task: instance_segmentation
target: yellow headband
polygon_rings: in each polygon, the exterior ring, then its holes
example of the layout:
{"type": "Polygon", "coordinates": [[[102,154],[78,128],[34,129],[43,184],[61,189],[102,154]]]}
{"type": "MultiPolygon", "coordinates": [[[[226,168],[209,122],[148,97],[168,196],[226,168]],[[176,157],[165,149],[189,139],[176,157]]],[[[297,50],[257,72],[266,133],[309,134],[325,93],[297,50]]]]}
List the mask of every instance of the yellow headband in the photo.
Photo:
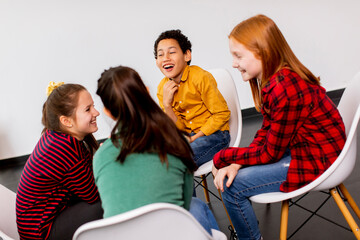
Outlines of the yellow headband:
{"type": "Polygon", "coordinates": [[[52,92],[54,90],[60,86],[64,84],[64,82],[60,82],[56,83],[52,81],[50,82],[49,83],[49,84],[47,88],[46,94],[47,94],[48,97],[52,92]]]}

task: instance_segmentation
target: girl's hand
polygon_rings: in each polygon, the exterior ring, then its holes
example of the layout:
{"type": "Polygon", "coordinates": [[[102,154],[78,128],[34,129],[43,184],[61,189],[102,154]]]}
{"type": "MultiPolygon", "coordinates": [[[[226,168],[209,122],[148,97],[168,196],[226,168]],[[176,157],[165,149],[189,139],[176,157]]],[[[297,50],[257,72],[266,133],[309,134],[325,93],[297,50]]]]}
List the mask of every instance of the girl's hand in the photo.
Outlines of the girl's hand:
{"type": "MultiPolygon", "coordinates": [[[[214,184],[216,188],[221,190],[221,192],[224,192],[224,185],[223,187],[224,180],[227,175],[228,179],[226,183],[226,187],[230,187],[232,183],[238,172],[238,171],[241,167],[241,165],[239,164],[232,164],[228,166],[220,169],[215,173],[214,184]]],[[[214,168],[217,169],[214,167],[213,166],[213,170],[214,172],[214,168]]]]}
{"type": "Polygon", "coordinates": [[[212,168],[212,173],[214,178],[215,178],[218,172],[218,170],[214,165],[213,163],[212,168]]]}

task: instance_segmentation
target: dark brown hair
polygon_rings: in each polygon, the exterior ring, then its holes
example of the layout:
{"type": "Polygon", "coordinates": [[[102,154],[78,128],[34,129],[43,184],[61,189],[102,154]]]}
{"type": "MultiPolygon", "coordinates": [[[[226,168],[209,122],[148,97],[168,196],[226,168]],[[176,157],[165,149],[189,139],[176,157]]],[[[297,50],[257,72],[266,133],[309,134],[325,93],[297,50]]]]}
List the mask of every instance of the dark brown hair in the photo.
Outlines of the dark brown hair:
{"type": "Polygon", "coordinates": [[[262,103],[260,92],[263,87],[267,84],[271,76],[284,67],[286,67],[297,73],[304,80],[312,84],[320,85],[320,80],[316,77],[300,62],[293,52],[279,29],[273,20],[263,15],[257,15],[255,16],[243,21],[233,28],[229,36],[231,38],[242,44],[256,56],[262,63],[262,76],[260,80],[254,79],[249,80],[256,109],[260,111],[262,103]]]}
{"type": "Polygon", "coordinates": [[[161,162],[168,164],[167,157],[167,153],[180,158],[190,171],[194,172],[197,168],[193,158],[192,150],[182,133],[165,113],[161,109],[151,97],[138,73],[129,67],[119,66],[104,71],[98,81],[98,88],[96,93],[100,96],[105,108],[109,110],[111,114],[117,121],[111,133],[111,139],[114,145],[120,148],[118,140],[122,141],[120,153],[117,158],[123,164],[127,155],[133,153],[140,153],[147,152],[158,153],[160,158],[161,162]]]}
{"type": "MultiPolygon", "coordinates": [[[[62,125],[60,121],[60,116],[75,117],[75,110],[77,106],[78,102],[79,94],[82,91],[86,91],[86,88],[81,85],[77,84],[64,84],[53,90],[47,99],[43,106],[42,115],[42,123],[44,126],[43,133],[47,130],[51,130],[68,134],[70,135],[62,125]]],[[[84,141],[87,145],[90,152],[93,156],[94,151],[98,148],[98,144],[93,135],[89,133],[84,139],[84,141]]]]}
{"type": "MultiPolygon", "coordinates": [[[[158,55],[157,51],[158,49],[158,44],[159,44],[161,40],[168,39],[173,39],[177,41],[183,53],[185,54],[188,49],[191,53],[191,50],[192,44],[186,36],[182,34],[181,30],[177,29],[178,30],[169,30],[161,33],[154,43],[154,55],[156,60],[158,55]]],[[[191,61],[190,59],[188,62],[187,60],[187,65],[190,65],[191,61]]]]}

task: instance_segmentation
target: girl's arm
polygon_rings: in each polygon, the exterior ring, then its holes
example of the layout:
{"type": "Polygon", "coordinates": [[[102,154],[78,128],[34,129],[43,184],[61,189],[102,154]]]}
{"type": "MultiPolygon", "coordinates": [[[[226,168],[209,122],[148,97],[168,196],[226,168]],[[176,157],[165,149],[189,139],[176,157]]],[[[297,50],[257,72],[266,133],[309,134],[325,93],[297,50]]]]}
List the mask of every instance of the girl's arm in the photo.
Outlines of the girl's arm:
{"type": "Polygon", "coordinates": [[[294,135],[298,126],[304,121],[304,117],[307,113],[308,109],[304,105],[302,99],[297,96],[303,95],[300,88],[299,92],[288,94],[289,89],[285,89],[281,84],[277,84],[271,91],[267,93],[266,98],[264,98],[264,105],[269,111],[269,118],[264,117],[264,124],[257,137],[249,147],[243,148],[228,148],[217,153],[214,157],[214,166],[219,169],[234,163],[242,165],[250,165],[265,164],[278,161],[283,155],[286,150],[289,146],[290,141],[294,135]]]}

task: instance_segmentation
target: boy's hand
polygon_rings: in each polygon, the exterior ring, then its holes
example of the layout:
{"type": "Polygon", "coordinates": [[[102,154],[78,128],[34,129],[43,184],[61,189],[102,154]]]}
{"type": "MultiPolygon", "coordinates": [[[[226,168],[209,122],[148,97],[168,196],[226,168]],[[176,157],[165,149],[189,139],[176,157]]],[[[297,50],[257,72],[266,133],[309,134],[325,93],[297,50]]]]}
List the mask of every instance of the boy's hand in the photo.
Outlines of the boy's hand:
{"type": "Polygon", "coordinates": [[[179,86],[178,84],[177,84],[173,81],[169,81],[165,83],[163,89],[163,101],[164,107],[170,107],[172,104],[175,92],[178,90],[179,86]]]}

